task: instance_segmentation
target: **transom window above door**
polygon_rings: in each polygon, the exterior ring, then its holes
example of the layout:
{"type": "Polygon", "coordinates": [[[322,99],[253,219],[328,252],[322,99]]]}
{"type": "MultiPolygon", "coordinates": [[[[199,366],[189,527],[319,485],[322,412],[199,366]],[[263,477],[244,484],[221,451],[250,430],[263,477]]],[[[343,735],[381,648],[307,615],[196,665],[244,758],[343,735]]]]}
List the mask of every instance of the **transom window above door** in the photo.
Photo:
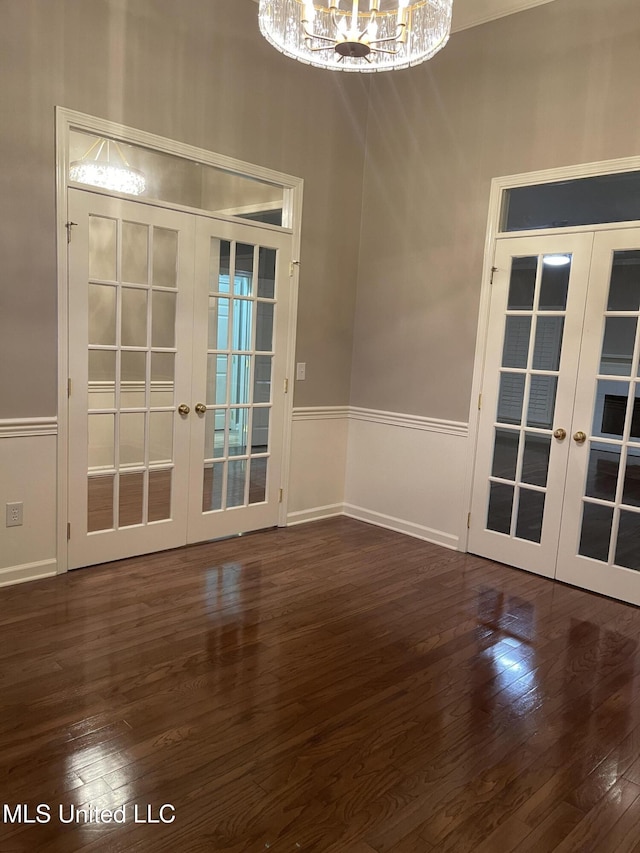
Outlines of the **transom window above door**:
{"type": "Polygon", "coordinates": [[[188,158],[72,128],[69,132],[70,185],[86,185],[138,196],[172,205],[284,227],[291,227],[291,218],[286,196],[288,191],[283,186],[236,173],[188,158]],[[117,185],[109,186],[104,176],[109,168],[122,175],[130,174],[136,179],[132,182],[124,180],[117,185]]]}
{"type": "Polygon", "coordinates": [[[561,228],[611,223],[640,221],[640,170],[597,175],[575,179],[523,185],[505,189],[503,193],[499,231],[504,232],[561,228]]]}

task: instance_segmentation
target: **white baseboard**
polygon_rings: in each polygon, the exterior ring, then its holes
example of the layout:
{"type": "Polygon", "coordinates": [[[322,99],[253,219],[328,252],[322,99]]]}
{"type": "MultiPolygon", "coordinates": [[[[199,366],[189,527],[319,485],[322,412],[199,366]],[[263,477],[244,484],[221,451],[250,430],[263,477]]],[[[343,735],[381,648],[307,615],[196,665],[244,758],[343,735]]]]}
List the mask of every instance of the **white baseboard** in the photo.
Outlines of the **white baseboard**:
{"type": "Polygon", "coordinates": [[[344,504],[344,515],[359,520],[401,533],[453,550],[458,550],[459,540],[457,536],[441,531],[435,530],[425,526],[370,510],[350,504],[344,504]]]}
{"type": "Polygon", "coordinates": [[[55,559],[41,561],[10,567],[0,569],[0,588],[13,585],[55,576],[57,573],[57,560],[55,559]]]}
{"type": "Polygon", "coordinates": [[[348,504],[339,504],[334,504],[291,513],[287,517],[287,527],[342,515],[400,533],[406,534],[416,538],[454,550],[458,550],[458,537],[411,522],[348,504]]]}
{"type": "Polygon", "coordinates": [[[289,511],[286,518],[288,525],[345,515],[454,550],[464,547],[460,505],[468,432],[468,423],[355,407],[302,407],[294,410],[289,511]]]}
{"type": "Polygon", "coordinates": [[[312,508],[289,513],[287,516],[287,526],[291,526],[328,518],[339,516],[344,514],[344,506],[341,502],[335,504],[312,508]]]}

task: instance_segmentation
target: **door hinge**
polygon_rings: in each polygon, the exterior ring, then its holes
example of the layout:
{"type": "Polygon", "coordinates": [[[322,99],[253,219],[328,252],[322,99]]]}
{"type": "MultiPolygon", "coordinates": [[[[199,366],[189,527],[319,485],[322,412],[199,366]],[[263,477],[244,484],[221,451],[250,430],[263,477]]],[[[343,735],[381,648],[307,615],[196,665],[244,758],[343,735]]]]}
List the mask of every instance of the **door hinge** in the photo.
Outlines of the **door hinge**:
{"type": "Polygon", "coordinates": [[[69,398],[71,395],[72,386],[72,382],[71,378],[68,378],[67,388],[68,396],[69,398]]]}
{"type": "Polygon", "coordinates": [[[494,277],[496,271],[498,271],[498,268],[492,265],[491,270],[490,285],[493,285],[494,277]]]}
{"type": "Polygon", "coordinates": [[[471,513],[471,512],[468,513],[467,524],[467,529],[470,529],[471,513]]]}
{"type": "Polygon", "coordinates": [[[67,230],[67,243],[69,244],[71,240],[71,230],[73,226],[77,226],[79,224],[71,221],[67,221],[69,222],[65,223],[65,227],[67,230]]]}
{"type": "Polygon", "coordinates": [[[71,525],[70,521],[67,525],[67,541],[69,541],[71,537],[71,525]]]}
{"type": "Polygon", "coordinates": [[[481,410],[482,400],[482,393],[480,393],[478,399],[478,410],[481,410]]]}
{"type": "Polygon", "coordinates": [[[281,487],[279,490],[279,503],[282,503],[283,501],[283,490],[281,487]]]}
{"type": "Polygon", "coordinates": [[[287,394],[289,389],[289,380],[290,379],[286,378],[284,380],[284,393],[287,394]]]}
{"type": "Polygon", "coordinates": [[[296,266],[299,266],[300,262],[301,261],[295,260],[291,260],[289,266],[289,276],[293,278],[294,271],[296,266]]]}

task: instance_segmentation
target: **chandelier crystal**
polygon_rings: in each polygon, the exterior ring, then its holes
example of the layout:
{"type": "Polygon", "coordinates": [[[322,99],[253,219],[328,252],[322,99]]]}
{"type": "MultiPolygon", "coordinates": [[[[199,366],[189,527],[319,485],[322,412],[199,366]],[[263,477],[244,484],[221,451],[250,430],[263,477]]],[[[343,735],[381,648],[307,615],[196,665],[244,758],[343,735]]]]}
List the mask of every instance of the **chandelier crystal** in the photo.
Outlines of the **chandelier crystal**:
{"type": "Polygon", "coordinates": [[[139,195],[143,193],[146,187],[146,180],[142,172],[130,167],[118,143],[114,140],[98,139],[91,146],[82,158],[71,163],[69,170],[69,179],[75,182],[132,195],[139,195]]]}
{"type": "Polygon", "coordinates": [[[259,26],[264,37],[281,52],[304,63],[323,68],[355,72],[371,72],[406,68],[430,59],[447,43],[450,33],[453,0],[259,0],[259,26]]]}

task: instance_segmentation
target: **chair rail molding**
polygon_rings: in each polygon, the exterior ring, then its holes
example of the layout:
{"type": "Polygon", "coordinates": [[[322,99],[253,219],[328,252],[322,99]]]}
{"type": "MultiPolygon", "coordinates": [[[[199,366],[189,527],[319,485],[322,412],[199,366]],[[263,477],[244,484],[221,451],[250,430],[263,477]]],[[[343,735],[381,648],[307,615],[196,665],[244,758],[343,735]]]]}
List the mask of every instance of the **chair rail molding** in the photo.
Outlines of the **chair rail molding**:
{"type": "Polygon", "coordinates": [[[462,516],[459,510],[469,428],[468,423],[423,416],[350,406],[294,407],[293,414],[294,433],[291,488],[293,496],[286,523],[297,524],[338,515],[344,515],[458,550],[463,542],[462,516]]]}
{"type": "Polygon", "coordinates": [[[57,417],[35,417],[33,418],[0,419],[0,438],[14,438],[53,435],[57,435],[58,431],[57,417]]]}
{"type": "Polygon", "coordinates": [[[468,423],[428,417],[356,407],[350,407],[350,417],[355,420],[365,421],[392,426],[442,433],[464,437],[468,436],[468,423]]]}
{"type": "Polygon", "coordinates": [[[348,418],[350,413],[350,408],[347,406],[326,406],[322,407],[295,407],[293,410],[293,421],[319,420],[326,420],[348,418]]]}
{"type": "Polygon", "coordinates": [[[401,413],[351,406],[326,406],[324,407],[294,407],[293,412],[293,421],[340,419],[344,418],[381,424],[448,434],[464,437],[468,437],[469,423],[401,413]]]}

